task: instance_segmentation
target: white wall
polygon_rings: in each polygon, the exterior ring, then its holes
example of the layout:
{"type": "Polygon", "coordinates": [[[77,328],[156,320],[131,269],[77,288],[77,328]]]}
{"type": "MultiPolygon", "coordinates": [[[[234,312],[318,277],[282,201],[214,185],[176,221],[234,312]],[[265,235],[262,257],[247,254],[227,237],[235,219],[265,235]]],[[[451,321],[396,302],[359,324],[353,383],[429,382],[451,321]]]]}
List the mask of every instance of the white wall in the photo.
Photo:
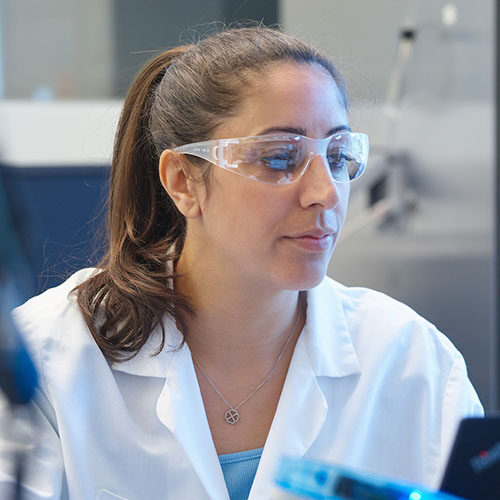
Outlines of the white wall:
{"type": "Polygon", "coordinates": [[[333,56],[345,75],[354,101],[380,101],[384,97],[388,76],[395,58],[399,31],[401,27],[410,24],[416,27],[417,35],[414,55],[406,83],[406,93],[417,100],[430,95],[446,99],[476,99],[490,100],[493,91],[494,77],[493,70],[494,0],[471,1],[467,0],[314,0],[307,2],[300,0],[280,0],[280,19],[287,32],[301,36],[317,44],[333,56]],[[456,7],[457,21],[455,25],[447,28],[442,22],[442,8],[449,3],[456,7]]]}
{"type": "Polygon", "coordinates": [[[3,19],[2,26],[5,96],[9,98],[28,98],[34,96],[65,98],[103,98],[111,96],[114,69],[113,54],[113,0],[3,0],[3,19]]]}

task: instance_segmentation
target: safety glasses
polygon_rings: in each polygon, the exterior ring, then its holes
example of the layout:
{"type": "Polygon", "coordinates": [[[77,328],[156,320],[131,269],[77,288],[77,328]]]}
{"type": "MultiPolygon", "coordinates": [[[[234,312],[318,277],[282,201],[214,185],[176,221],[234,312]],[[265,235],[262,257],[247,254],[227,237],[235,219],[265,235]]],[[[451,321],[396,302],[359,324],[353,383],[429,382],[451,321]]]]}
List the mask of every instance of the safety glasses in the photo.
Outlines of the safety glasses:
{"type": "Polygon", "coordinates": [[[346,183],[358,178],[364,171],[368,159],[369,141],[366,134],[343,131],[322,139],[315,139],[300,135],[287,133],[283,134],[214,140],[188,144],[174,148],[175,152],[199,157],[234,173],[262,183],[277,185],[282,185],[294,182],[302,176],[313,158],[317,155],[323,156],[330,168],[332,178],[337,182],[346,183]]]}

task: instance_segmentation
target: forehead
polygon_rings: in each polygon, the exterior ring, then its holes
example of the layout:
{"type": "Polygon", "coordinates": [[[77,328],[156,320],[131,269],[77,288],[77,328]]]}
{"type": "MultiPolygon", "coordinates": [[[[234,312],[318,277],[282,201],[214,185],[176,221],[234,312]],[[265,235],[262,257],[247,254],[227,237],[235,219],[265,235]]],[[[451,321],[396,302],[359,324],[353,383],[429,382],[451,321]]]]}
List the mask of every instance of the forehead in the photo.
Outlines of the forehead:
{"type": "Polygon", "coordinates": [[[306,136],[323,136],[329,130],[340,125],[347,125],[347,114],[341,93],[331,75],[316,63],[287,63],[273,65],[255,77],[242,100],[235,115],[225,120],[217,130],[217,137],[241,137],[255,135],[268,128],[299,128],[306,131],[306,136]]]}

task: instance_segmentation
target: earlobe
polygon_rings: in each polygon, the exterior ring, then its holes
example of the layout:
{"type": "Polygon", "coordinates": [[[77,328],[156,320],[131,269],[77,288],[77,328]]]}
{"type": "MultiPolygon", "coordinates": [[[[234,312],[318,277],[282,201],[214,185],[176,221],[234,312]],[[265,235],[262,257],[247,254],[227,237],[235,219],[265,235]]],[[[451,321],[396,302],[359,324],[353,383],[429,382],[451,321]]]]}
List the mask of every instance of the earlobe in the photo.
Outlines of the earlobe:
{"type": "Polygon", "coordinates": [[[172,199],[180,212],[187,218],[193,218],[199,216],[201,212],[197,194],[193,180],[186,174],[186,168],[178,154],[171,150],[164,150],[160,157],[159,164],[159,176],[163,187],[172,199]]]}

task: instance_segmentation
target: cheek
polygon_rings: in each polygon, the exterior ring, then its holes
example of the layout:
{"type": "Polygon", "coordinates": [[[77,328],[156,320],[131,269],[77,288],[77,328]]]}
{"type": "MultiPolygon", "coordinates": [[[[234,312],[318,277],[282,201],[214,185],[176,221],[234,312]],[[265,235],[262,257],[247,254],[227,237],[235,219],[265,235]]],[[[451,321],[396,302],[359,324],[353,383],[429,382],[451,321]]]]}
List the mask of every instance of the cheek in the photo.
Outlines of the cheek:
{"type": "MultiPolygon", "coordinates": [[[[258,184],[250,180],[241,179],[234,175],[229,173],[235,180],[224,178],[224,185],[216,185],[204,207],[204,217],[209,223],[207,230],[213,235],[217,234],[228,246],[244,246],[249,249],[253,247],[253,252],[258,252],[258,247],[272,241],[274,235],[278,232],[279,226],[290,211],[290,207],[274,188],[258,184]]],[[[245,252],[244,247],[240,251],[245,252]]]]}

